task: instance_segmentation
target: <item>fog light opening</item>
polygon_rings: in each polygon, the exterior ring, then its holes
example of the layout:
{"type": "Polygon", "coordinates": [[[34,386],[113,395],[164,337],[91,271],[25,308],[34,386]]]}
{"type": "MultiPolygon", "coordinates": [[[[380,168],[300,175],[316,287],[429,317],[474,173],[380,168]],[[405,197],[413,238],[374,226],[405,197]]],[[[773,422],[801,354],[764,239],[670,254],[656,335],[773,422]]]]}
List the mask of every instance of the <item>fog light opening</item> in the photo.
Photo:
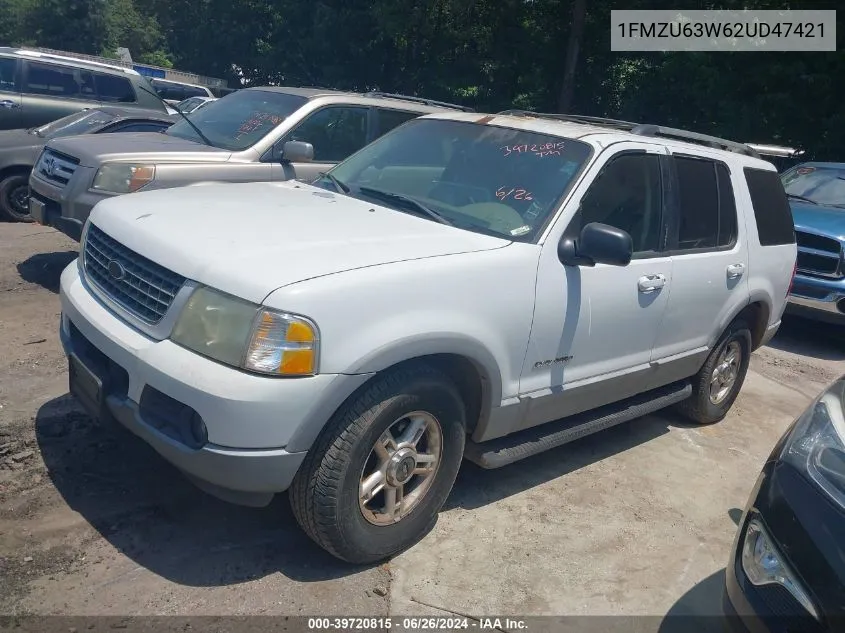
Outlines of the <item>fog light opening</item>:
{"type": "Polygon", "coordinates": [[[191,417],[190,430],[195,444],[198,448],[204,446],[208,441],[207,428],[202,418],[198,413],[194,412],[191,417]]]}
{"type": "Polygon", "coordinates": [[[837,300],[836,306],[839,312],[841,313],[845,313],[845,298],[843,298],[838,301],[837,300]]]}
{"type": "Polygon", "coordinates": [[[818,621],[819,615],[808,594],[799,583],[797,577],[788,566],[784,558],[777,549],[759,519],[752,519],[747,525],[742,549],[741,562],[743,570],[751,583],[756,586],[771,584],[778,584],[786,588],[789,592],[804,609],[818,621]]]}

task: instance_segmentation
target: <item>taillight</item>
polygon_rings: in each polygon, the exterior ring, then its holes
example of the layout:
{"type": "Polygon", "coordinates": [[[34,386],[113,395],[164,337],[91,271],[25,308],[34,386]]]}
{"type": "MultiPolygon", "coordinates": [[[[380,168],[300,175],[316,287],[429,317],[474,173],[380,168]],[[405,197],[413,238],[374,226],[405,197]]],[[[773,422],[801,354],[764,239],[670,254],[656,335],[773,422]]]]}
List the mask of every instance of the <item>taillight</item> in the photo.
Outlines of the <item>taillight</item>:
{"type": "Polygon", "coordinates": [[[787,297],[792,291],[794,283],[794,279],[797,272],[797,261],[794,266],[787,293],[787,297]]]}

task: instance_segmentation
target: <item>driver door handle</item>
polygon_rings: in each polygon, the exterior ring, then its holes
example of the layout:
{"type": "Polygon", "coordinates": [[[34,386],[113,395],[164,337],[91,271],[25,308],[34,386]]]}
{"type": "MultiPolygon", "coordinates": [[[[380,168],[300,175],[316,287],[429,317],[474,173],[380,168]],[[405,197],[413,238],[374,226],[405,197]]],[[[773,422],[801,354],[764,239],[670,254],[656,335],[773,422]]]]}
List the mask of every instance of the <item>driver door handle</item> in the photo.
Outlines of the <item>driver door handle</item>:
{"type": "Polygon", "coordinates": [[[652,275],[648,275],[638,278],[638,287],[639,291],[644,293],[658,290],[664,287],[666,283],[666,277],[662,274],[656,274],[652,275]]]}
{"type": "Polygon", "coordinates": [[[740,263],[735,264],[727,266],[727,277],[730,279],[741,277],[744,271],[744,264],[740,263]]]}
{"type": "Polygon", "coordinates": [[[8,109],[20,107],[18,103],[10,100],[1,100],[0,103],[0,107],[3,107],[8,109]]]}

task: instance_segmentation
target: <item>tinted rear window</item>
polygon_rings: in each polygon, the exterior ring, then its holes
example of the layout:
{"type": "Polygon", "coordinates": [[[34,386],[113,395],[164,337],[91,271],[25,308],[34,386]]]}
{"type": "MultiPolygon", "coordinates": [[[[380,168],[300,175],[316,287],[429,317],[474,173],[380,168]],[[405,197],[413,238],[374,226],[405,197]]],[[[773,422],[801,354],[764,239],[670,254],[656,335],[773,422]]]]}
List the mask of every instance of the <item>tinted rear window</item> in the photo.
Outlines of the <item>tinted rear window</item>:
{"type": "Polygon", "coordinates": [[[771,246],[795,243],[794,223],[788,201],[780,178],[777,172],[745,167],[744,172],[752,202],[760,244],[764,246],[771,246]]]}
{"type": "Polygon", "coordinates": [[[136,101],[136,97],[130,81],[125,77],[96,73],[94,75],[97,95],[100,100],[110,102],[131,103],[136,101]]]}

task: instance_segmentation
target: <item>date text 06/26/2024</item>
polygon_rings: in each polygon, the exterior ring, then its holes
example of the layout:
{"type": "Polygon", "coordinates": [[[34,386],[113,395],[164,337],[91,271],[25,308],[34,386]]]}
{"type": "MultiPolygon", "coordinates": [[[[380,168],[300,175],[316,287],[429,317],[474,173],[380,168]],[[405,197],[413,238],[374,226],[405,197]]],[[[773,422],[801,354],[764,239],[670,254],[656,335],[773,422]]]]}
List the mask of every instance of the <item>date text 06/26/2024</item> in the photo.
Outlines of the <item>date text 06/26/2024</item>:
{"type": "Polygon", "coordinates": [[[454,617],[404,617],[400,618],[382,617],[321,617],[308,618],[307,627],[309,631],[352,631],[379,630],[434,631],[443,632],[475,629],[480,630],[527,630],[527,625],[525,621],[520,619],[492,617],[488,618],[471,618],[460,616],[454,617]]]}

